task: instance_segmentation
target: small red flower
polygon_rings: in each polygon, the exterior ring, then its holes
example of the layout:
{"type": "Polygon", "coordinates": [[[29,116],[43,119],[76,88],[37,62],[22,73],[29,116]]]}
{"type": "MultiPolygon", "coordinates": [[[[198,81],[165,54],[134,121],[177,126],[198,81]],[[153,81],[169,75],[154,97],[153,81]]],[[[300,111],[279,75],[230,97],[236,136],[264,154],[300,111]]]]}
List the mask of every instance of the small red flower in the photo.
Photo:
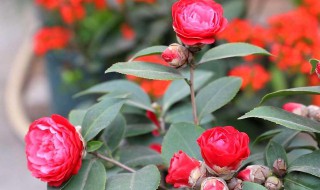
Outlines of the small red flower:
{"type": "Polygon", "coordinates": [[[216,35],[223,30],[224,30],[227,24],[227,19],[223,17],[223,9],[221,5],[212,0],[196,0],[198,1],[190,0],[180,0],[173,4],[172,9],[173,27],[177,35],[183,43],[189,46],[205,44],[210,44],[214,43],[216,35]]]}
{"type": "Polygon", "coordinates": [[[52,115],[51,118],[47,117],[41,118],[35,121],[31,124],[28,132],[25,137],[27,162],[29,169],[34,177],[38,178],[52,186],[59,186],[73,175],[77,174],[82,164],[82,156],[84,148],[81,135],[77,132],[75,127],[66,119],[58,115],[52,115]]]}
{"type": "Polygon", "coordinates": [[[175,153],[170,162],[170,166],[168,170],[168,174],[166,178],[166,182],[174,185],[175,188],[186,187],[190,187],[189,181],[189,177],[191,176],[192,171],[193,171],[200,168],[201,163],[197,160],[193,158],[190,157],[182,151],[177,152],[179,153],[175,153]]]}
{"type": "Polygon", "coordinates": [[[243,160],[247,159],[250,153],[249,144],[249,138],[246,133],[240,132],[230,125],[225,127],[215,127],[204,132],[197,140],[199,147],[200,145],[201,154],[205,162],[208,167],[209,171],[218,175],[227,175],[235,171],[240,165],[243,160]]]}
{"type": "Polygon", "coordinates": [[[153,143],[149,145],[149,148],[159,153],[160,154],[161,154],[162,148],[161,144],[157,143],[153,143]]]}
{"type": "Polygon", "coordinates": [[[122,34],[123,38],[127,40],[133,40],[135,38],[136,34],[134,30],[131,26],[126,23],[122,24],[120,29],[122,34]]]}
{"type": "Polygon", "coordinates": [[[69,5],[65,5],[61,6],[60,11],[61,16],[64,22],[68,24],[72,24],[77,21],[81,20],[85,17],[86,11],[85,13],[85,9],[82,4],[71,5],[71,4],[69,5]]]}

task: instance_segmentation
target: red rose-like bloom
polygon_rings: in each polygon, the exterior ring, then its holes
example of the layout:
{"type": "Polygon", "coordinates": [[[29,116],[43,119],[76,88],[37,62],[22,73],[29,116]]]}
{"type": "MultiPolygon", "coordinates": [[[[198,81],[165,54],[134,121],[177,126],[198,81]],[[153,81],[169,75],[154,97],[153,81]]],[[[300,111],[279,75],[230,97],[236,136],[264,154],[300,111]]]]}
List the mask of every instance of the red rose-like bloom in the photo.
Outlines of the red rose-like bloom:
{"type": "Polygon", "coordinates": [[[170,166],[168,170],[168,174],[166,178],[166,182],[174,185],[175,188],[186,187],[190,187],[189,180],[190,175],[193,170],[201,168],[200,167],[201,163],[197,160],[190,157],[188,155],[181,151],[177,152],[179,153],[175,153],[170,162],[170,166]]]}
{"type": "Polygon", "coordinates": [[[210,44],[214,43],[215,39],[214,38],[216,34],[222,31],[226,27],[227,23],[227,19],[223,17],[223,9],[221,5],[217,3],[212,0],[196,0],[198,1],[190,0],[180,0],[173,4],[172,11],[173,23],[173,27],[178,36],[184,44],[191,46],[195,45],[206,44],[210,44]]]}
{"type": "Polygon", "coordinates": [[[242,161],[246,159],[250,155],[249,142],[249,138],[246,133],[240,132],[230,125],[225,127],[216,127],[208,130],[203,133],[197,140],[198,144],[200,147],[202,156],[206,164],[213,173],[220,175],[226,175],[231,173],[238,168],[242,161]]]}
{"type": "Polygon", "coordinates": [[[41,118],[35,121],[31,124],[28,132],[25,137],[27,161],[28,167],[34,177],[38,178],[52,186],[59,186],[73,175],[77,174],[81,166],[84,147],[80,136],[73,125],[68,122],[68,120],[58,115],[52,115],[51,119],[48,117],[41,118]]]}

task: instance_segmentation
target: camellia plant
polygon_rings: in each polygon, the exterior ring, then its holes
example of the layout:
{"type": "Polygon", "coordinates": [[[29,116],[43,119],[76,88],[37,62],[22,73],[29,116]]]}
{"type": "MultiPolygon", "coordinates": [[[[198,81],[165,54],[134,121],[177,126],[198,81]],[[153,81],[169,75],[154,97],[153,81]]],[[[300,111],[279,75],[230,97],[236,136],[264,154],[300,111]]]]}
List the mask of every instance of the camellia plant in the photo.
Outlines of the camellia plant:
{"type": "MultiPolygon", "coordinates": [[[[132,57],[130,61],[117,63],[108,68],[105,73],[116,72],[145,79],[173,81],[165,91],[162,99],[151,99],[136,83],[126,80],[114,80],[96,85],[76,95],[76,97],[93,94],[100,95],[96,104],[86,109],[73,110],[67,119],[57,115],[37,120],[32,123],[25,139],[28,167],[34,176],[48,183],[48,189],[123,190],[191,189],[200,190],[243,190],[318,189],[320,182],[320,167],[318,163],[320,156],[319,146],[320,138],[320,108],[314,105],[306,106],[302,104],[290,102],[284,105],[283,109],[270,106],[259,106],[238,119],[259,118],[278,124],[278,128],[266,132],[259,136],[250,144],[248,135],[232,126],[221,126],[213,125],[215,118],[213,113],[227,104],[235,97],[242,85],[241,79],[231,76],[212,80],[215,71],[202,70],[198,67],[203,64],[213,64],[221,59],[258,54],[263,55],[270,55],[265,49],[246,43],[230,43],[221,45],[205,51],[205,45],[214,43],[216,35],[225,29],[228,23],[223,14],[223,9],[221,5],[211,0],[179,0],[172,5],[173,28],[177,35],[178,42],[168,46],[154,46],[141,50],[132,57]],[[138,60],[140,57],[160,54],[169,65],[155,64],[138,60]],[[265,147],[257,144],[269,140],[265,147]],[[304,142],[300,142],[302,135],[304,142]]],[[[268,94],[261,100],[261,104],[274,97],[291,95],[320,94],[320,87],[315,86],[281,90],[268,94]]],[[[313,70],[317,70],[317,60],[312,60],[313,70]]]]}

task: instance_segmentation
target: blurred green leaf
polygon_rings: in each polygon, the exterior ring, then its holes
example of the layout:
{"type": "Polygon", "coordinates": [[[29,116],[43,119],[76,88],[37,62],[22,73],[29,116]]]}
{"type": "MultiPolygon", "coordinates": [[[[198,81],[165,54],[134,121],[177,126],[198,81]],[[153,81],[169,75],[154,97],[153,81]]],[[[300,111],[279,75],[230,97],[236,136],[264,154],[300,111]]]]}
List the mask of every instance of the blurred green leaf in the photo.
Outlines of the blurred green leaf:
{"type": "Polygon", "coordinates": [[[85,141],[87,142],[93,138],[101,131],[109,126],[116,117],[124,103],[124,99],[106,99],[96,104],[89,109],[84,118],[84,121],[82,127],[82,134],[85,141]]]}
{"type": "Polygon", "coordinates": [[[197,64],[201,64],[215,60],[223,59],[225,58],[238,57],[251,55],[256,54],[271,55],[271,54],[262,48],[250,44],[244,43],[228,43],[216,47],[209,50],[203,55],[199,63],[197,64]]]}
{"type": "Polygon", "coordinates": [[[171,125],[171,126],[164,138],[162,146],[162,155],[164,159],[166,164],[169,164],[173,154],[181,150],[183,151],[191,157],[198,159],[202,159],[199,147],[196,141],[197,139],[205,130],[200,127],[193,124],[187,123],[178,123],[171,125]]]}
{"type": "Polygon", "coordinates": [[[269,106],[260,106],[262,107],[258,107],[251,111],[247,113],[243,116],[238,119],[255,118],[259,118],[267,120],[294,130],[312,132],[320,133],[320,127],[319,123],[310,119],[291,113],[288,112],[278,108],[269,106]]]}
{"type": "Polygon", "coordinates": [[[315,72],[317,65],[320,61],[316,59],[310,59],[309,61],[312,66],[312,68],[310,72],[310,74],[313,74],[315,72]]]}
{"type": "Polygon", "coordinates": [[[265,155],[266,165],[270,168],[272,168],[275,161],[280,158],[283,159],[288,165],[288,162],[286,152],[284,148],[279,144],[271,140],[266,148],[265,155]]]}
{"type": "Polygon", "coordinates": [[[298,171],[310,174],[320,178],[320,167],[319,163],[320,155],[320,151],[318,150],[308,154],[304,155],[298,158],[290,164],[288,168],[288,172],[298,171]]]}
{"type": "Polygon", "coordinates": [[[224,15],[229,21],[235,18],[239,18],[244,12],[246,4],[244,0],[231,0],[233,1],[228,1],[222,4],[224,9],[224,15]]]}
{"type": "Polygon", "coordinates": [[[307,87],[301,87],[293,88],[289,89],[281,90],[271,93],[268,94],[263,97],[260,103],[261,104],[272,98],[277,97],[285,96],[296,95],[308,95],[306,94],[313,95],[319,95],[320,93],[320,86],[311,86],[307,87]]]}
{"type": "Polygon", "coordinates": [[[285,73],[280,70],[280,69],[275,66],[272,66],[270,70],[272,76],[271,77],[271,83],[274,91],[285,89],[287,88],[287,80],[285,76],[285,73]]]}
{"type": "Polygon", "coordinates": [[[240,89],[241,85],[241,80],[240,78],[232,77],[223,77],[212,82],[199,91],[199,92],[196,97],[196,101],[198,113],[199,121],[206,115],[211,113],[215,111],[230,102],[235,96],[240,89]]]}
{"type": "Polygon", "coordinates": [[[110,125],[110,126],[103,131],[103,133],[102,137],[104,141],[107,145],[111,151],[115,151],[117,149],[125,135],[126,127],[126,121],[124,117],[120,114],[117,115],[117,116],[110,125]]]}
{"type": "Polygon", "coordinates": [[[131,167],[145,166],[150,164],[159,165],[163,164],[163,160],[160,154],[152,150],[148,147],[142,146],[130,146],[120,149],[119,156],[120,154],[120,162],[131,167]]]}
{"type": "Polygon", "coordinates": [[[162,52],[168,47],[166,46],[153,46],[151,47],[146,48],[142,50],[141,50],[135,54],[134,54],[130,60],[131,61],[139,57],[145,56],[147,55],[162,54],[162,52]]]}
{"type": "Polygon", "coordinates": [[[108,93],[115,92],[115,91],[119,93],[123,92],[124,93],[129,93],[130,95],[127,101],[128,104],[144,109],[146,109],[152,111],[153,109],[151,106],[151,101],[149,97],[140,87],[140,86],[134,83],[127,80],[112,80],[114,81],[105,82],[94,86],[86,90],[75,95],[77,97],[90,94],[104,94],[108,93]]]}
{"type": "Polygon", "coordinates": [[[318,190],[320,186],[320,178],[316,177],[315,176],[300,172],[291,172],[285,176],[284,181],[284,188],[290,190],[318,190]]]}
{"type": "Polygon", "coordinates": [[[243,181],[243,185],[242,190],[267,190],[265,187],[259,184],[245,181],[244,183],[243,181]]]}
{"type": "MultiPolygon", "coordinates": [[[[188,84],[183,80],[177,80],[172,82],[166,91],[164,95],[163,102],[163,112],[165,113],[172,105],[181,100],[185,98],[189,95],[190,95],[190,88],[188,84]]],[[[199,70],[195,72],[194,82],[195,86],[195,91],[199,90],[214,74],[212,72],[208,71],[199,70]]]]}
{"type": "Polygon", "coordinates": [[[69,122],[73,124],[75,126],[82,126],[83,120],[87,111],[88,110],[72,110],[69,114],[69,122]]]}
{"type": "Polygon", "coordinates": [[[109,178],[107,183],[106,190],[155,190],[158,188],[160,181],[160,174],[156,166],[152,165],[149,165],[139,170],[134,173],[124,173],[113,176],[109,178]]]}
{"type": "Polygon", "coordinates": [[[121,62],[114,64],[108,69],[107,69],[105,73],[116,72],[124,74],[131,75],[139,77],[148,79],[161,80],[171,80],[184,79],[184,78],[179,71],[173,68],[157,64],[145,62],[135,61],[131,62],[121,62]]]}
{"type": "Polygon", "coordinates": [[[90,141],[87,143],[87,147],[86,151],[89,152],[93,152],[97,150],[101,147],[102,147],[103,143],[104,142],[98,141],[90,141]]]}

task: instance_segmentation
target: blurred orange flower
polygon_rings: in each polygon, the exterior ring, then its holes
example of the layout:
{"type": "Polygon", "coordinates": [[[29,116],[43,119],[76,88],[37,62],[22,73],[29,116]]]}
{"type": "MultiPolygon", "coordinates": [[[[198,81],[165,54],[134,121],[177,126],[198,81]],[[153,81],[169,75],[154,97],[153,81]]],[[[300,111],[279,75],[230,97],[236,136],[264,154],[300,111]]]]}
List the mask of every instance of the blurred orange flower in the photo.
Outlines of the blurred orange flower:
{"type": "Polygon", "coordinates": [[[258,64],[253,64],[251,65],[247,64],[243,64],[245,65],[240,65],[235,67],[230,70],[229,75],[230,76],[234,76],[242,78],[242,84],[241,88],[242,90],[248,87],[249,87],[255,91],[257,91],[265,87],[266,83],[270,80],[270,75],[265,69],[265,68],[258,64]]]}
{"type": "Polygon", "coordinates": [[[123,23],[120,28],[120,30],[124,39],[128,40],[132,40],[134,39],[136,35],[134,30],[131,26],[126,23],[123,23]]]}

